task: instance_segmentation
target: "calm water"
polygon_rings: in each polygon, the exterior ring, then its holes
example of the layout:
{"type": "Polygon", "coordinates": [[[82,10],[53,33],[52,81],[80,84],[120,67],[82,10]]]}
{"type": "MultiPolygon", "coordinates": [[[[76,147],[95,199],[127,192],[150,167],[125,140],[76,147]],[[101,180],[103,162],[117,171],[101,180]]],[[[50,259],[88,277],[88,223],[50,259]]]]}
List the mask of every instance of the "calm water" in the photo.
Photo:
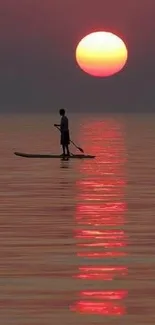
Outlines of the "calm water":
{"type": "Polygon", "coordinates": [[[148,325],[155,324],[155,310],[154,306],[155,284],[155,167],[155,116],[80,116],[71,116],[71,125],[72,139],[78,144],[83,147],[86,153],[96,154],[97,158],[93,160],[73,161],[63,162],[59,160],[41,159],[28,159],[17,157],[13,155],[14,150],[32,153],[50,152],[59,153],[59,132],[53,128],[53,123],[58,121],[57,116],[17,116],[1,116],[0,123],[0,272],[0,323],[4,325],[14,324],[19,325],[47,325],[56,324],[90,325],[105,324],[148,325]]]}

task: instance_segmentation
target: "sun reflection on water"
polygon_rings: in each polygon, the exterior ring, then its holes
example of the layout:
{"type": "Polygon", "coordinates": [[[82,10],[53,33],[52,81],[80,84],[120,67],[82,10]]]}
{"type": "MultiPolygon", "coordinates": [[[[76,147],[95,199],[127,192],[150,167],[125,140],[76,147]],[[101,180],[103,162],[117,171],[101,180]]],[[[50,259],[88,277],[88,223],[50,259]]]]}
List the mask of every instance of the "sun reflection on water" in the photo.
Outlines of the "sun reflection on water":
{"type": "Polygon", "coordinates": [[[117,289],[112,289],[116,280],[121,280],[128,275],[128,269],[126,265],[120,264],[119,259],[126,256],[127,237],[124,228],[126,220],[125,215],[127,208],[125,200],[125,188],[126,184],[125,175],[125,164],[126,160],[124,143],[122,129],[122,125],[111,120],[102,121],[83,124],[81,132],[81,137],[86,140],[85,146],[87,147],[87,151],[97,155],[96,162],[89,161],[81,163],[80,167],[81,179],[77,182],[78,198],[78,204],[76,210],[76,217],[77,227],[75,231],[75,236],[77,244],[77,255],[81,260],[76,278],[85,281],[88,289],[79,291],[77,301],[71,306],[71,310],[75,312],[90,314],[107,315],[122,315],[126,313],[126,309],[123,301],[128,296],[128,292],[122,288],[117,289]],[[102,290],[89,289],[89,285],[86,281],[93,281],[93,288],[98,287],[98,281],[102,290]],[[103,290],[107,281],[109,281],[110,290],[103,290]]]}

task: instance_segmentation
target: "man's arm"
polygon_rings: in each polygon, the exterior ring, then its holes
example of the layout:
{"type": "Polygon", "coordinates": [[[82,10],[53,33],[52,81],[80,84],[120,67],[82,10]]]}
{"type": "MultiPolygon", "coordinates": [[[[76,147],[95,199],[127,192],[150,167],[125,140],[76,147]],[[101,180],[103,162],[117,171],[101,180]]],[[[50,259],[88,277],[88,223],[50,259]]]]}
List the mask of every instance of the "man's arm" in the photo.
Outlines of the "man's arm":
{"type": "Polygon", "coordinates": [[[60,124],[54,124],[55,127],[59,127],[61,131],[63,128],[63,119],[61,118],[60,124]]]}

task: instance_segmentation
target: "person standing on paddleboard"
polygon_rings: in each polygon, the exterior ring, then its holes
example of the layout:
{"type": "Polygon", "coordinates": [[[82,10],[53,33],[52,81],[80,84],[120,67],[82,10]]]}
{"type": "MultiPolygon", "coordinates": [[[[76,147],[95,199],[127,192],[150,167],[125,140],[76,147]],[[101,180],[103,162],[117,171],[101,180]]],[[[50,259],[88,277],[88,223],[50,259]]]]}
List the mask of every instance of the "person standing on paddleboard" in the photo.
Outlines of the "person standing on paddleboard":
{"type": "Polygon", "coordinates": [[[60,109],[59,111],[60,117],[61,115],[61,120],[60,124],[54,124],[55,127],[60,127],[61,136],[60,140],[60,144],[62,145],[63,152],[62,156],[70,156],[69,146],[70,142],[69,128],[69,124],[67,116],[65,115],[65,111],[64,109],[60,109]]]}

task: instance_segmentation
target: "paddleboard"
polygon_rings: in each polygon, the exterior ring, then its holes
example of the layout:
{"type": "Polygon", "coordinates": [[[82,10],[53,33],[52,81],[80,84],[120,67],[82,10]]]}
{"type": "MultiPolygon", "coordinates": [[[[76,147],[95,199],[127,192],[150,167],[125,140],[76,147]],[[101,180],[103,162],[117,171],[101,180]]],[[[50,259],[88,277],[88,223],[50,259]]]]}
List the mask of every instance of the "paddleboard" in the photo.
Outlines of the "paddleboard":
{"type": "MultiPolygon", "coordinates": [[[[57,158],[62,159],[62,156],[61,155],[51,154],[35,154],[23,153],[19,152],[15,152],[13,153],[17,156],[28,158],[57,158]]],[[[93,155],[76,154],[75,154],[69,157],[69,159],[92,159],[96,157],[93,155]]]]}

